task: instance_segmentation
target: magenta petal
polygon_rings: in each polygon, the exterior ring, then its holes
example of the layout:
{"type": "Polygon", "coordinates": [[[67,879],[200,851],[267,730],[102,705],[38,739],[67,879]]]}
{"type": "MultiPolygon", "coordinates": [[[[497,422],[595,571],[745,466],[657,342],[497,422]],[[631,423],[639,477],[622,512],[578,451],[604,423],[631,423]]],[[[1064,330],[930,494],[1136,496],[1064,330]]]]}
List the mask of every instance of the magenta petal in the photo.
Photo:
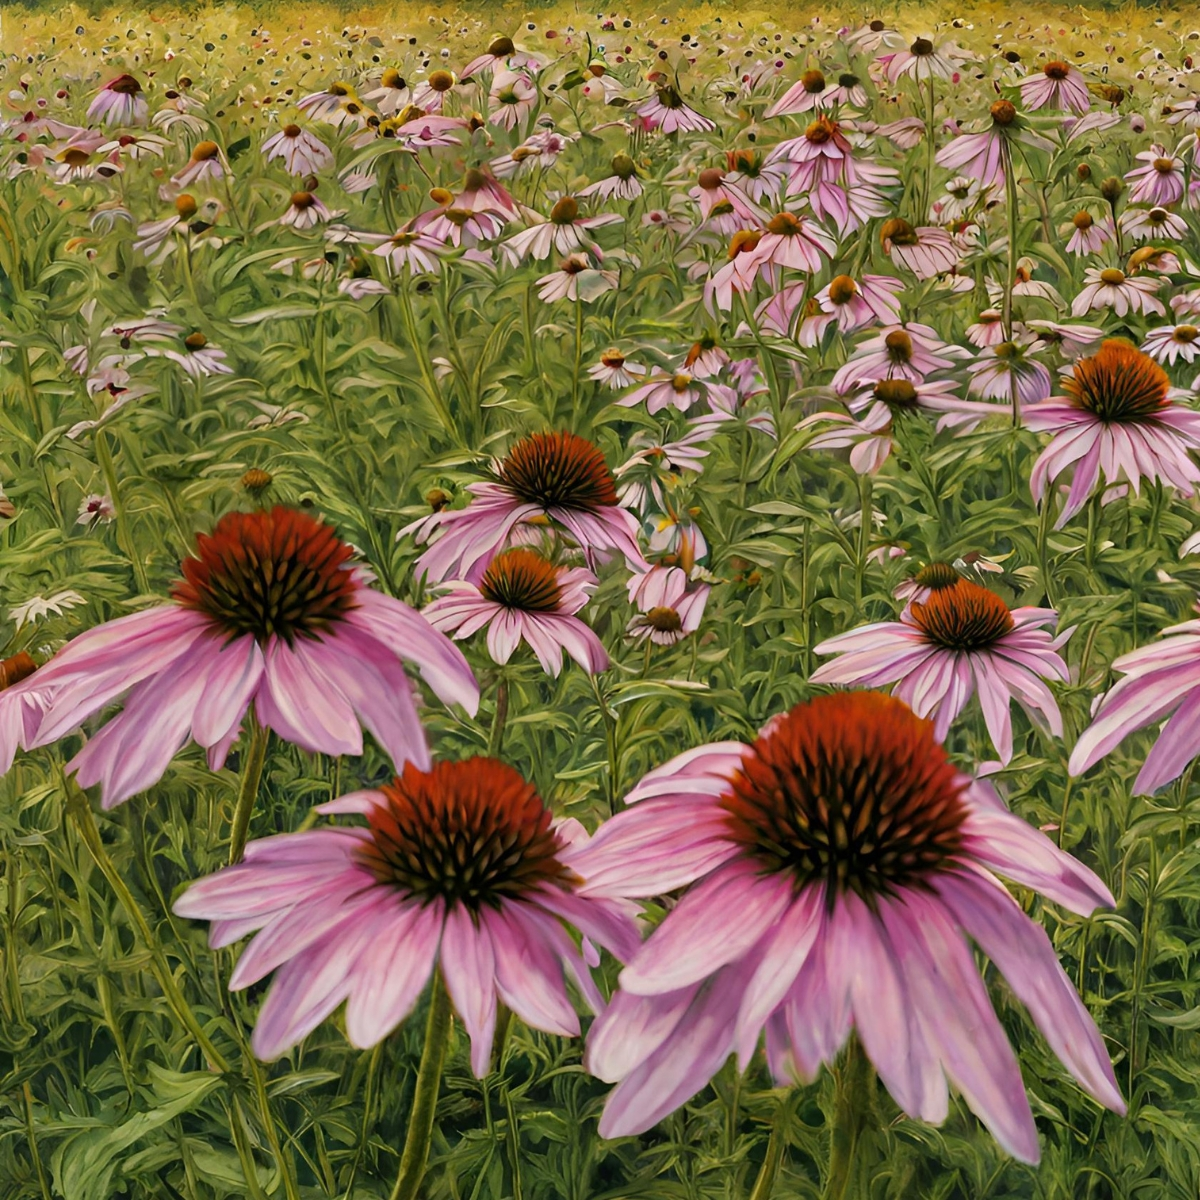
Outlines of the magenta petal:
{"type": "Polygon", "coordinates": [[[1122,1115],[1127,1111],[1113,1072],[1111,1061],[1097,1028],[1059,962],[1045,930],[1026,916],[1015,901],[1001,888],[975,874],[943,874],[934,884],[967,932],[999,968],[1014,993],[1025,1006],[1052,1049],[1089,1094],[1105,1106],[1122,1115]]]}
{"type": "Polygon", "coordinates": [[[355,965],[351,990],[346,1009],[347,1038],[354,1047],[364,1049],[375,1045],[407,1017],[431,976],[444,921],[444,907],[440,901],[427,905],[403,905],[393,896],[394,907],[355,965]]]}
{"type": "Polygon", "coordinates": [[[282,737],[308,751],[336,755],[360,755],[362,751],[361,728],[347,699],[322,676],[314,673],[299,641],[294,648],[277,639],[269,644],[266,654],[265,686],[260,689],[258,711],[259,720],[282,737]]]}
{"type": "Polygon", "coordinates": [[[792,881],[784,875],[763,876],[757,863],[747,859],[726,865],[689,890],[620,975],[621,989],[639,994],[656,994],[674,991],[701,980],[747,953],[788,907],[792,893],[792,881]]]}
{"type": "Polygon", "coordinates": [[[599,1124],[600,1136],[610,1138],[643,1133],[705,1086],[732,1051],[734,1025],[743,987],[740,969],[735,965],[723,970],[700,987],[690,1006],[666,1040],[616,1087],[607,1102],[599,1124]]]}
{"type": "Polygon", "coordinates": [[[443,933],[440,959],[442,971],[449,996],[471,1040],[471,1067],[477,1078],[483,1078],[489,1069],[496,1014],[495,963],[491,940],[486,929],[477,925],[467,910],[460,905],[454,905],[448,910],[443,933]]]}
{"type": "Polygon", "coordinates": [[[607,1082],[617,1082],[629,1075],[669,1037],[690,1007],[701,985],[696,984],[677,992],[646,997],[638,996],[618,990],[609,1005],[593,1024],[588,1035],[585,1056],[585,1067],[590,1073],[607,1082]]]}
{"type": "Polygon", "coordinates": [[[206,684],[195,710],[192,722],[192,735],[197,744],[205,748],[212,747],[233,733],[240,724],[264,671],[264,659],[254,637],[246,636],[227,644],[220,645],[213,657],[206,684]]]}
{"type": "Polygon", "coordinates": [[[948,1074],[971,1108],[1005,1150],[1022,1161],[1036,1163],[1039,1158],[1037,1134],[1015,1055],[994,1012],[968,945],[948,918],[941,903],[912,890],[902,902],[890,904],[881,913],[921,1021],[948,1074]]]}
{"type": "Polygon", "coordinates": [[[504,903],[496,912],[489,911],[481,918],[488,928],[494,952],[496,988],[503,1002],[530,1027],[567,1037],[578,1036],[580,1029],[578,1017],[570,1002],[563,979],[562,967],[539,926],[537,912],[518,902],[504,903]]]}

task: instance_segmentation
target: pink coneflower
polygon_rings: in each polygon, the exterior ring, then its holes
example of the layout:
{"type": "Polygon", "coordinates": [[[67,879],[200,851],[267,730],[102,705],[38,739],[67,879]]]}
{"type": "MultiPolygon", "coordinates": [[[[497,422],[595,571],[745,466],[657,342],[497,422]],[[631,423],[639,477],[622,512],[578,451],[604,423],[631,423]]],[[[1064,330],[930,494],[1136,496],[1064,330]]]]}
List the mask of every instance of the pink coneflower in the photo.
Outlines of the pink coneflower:
{"type": "Polygon", "coordinates": [[[591,302],[607,291],[616,290],[619,282],[619,272],[615,270],[604,270],[595,266],[587,253],[580,252],[568,255],[561,261],[557,270],[537,280],[539,299],[547,303],[562,300],[591,302]]]}
{"type": "Polygon", "coordinates": [[[1037,1134],[1017,1061],[980,977],[968,937],[993,961],[1058,1056],[1089,1094],[1120,1113],[1125,1110],[1103,1042],[1046,936],[1006,891],[993,870],[1079,914],[1114,902],[1104,883],[951,764],[931,728],[898,700],[872,692],[818,697],[771,721],[752,744],[724,742],[689,751],[647,775],[627,798],[630,808],[605,824],[573,865],[586,878],[583,894],[652,896],[691,885],[619,977],[619,992],[589,1032],[585,1064],[599,1078],[618,1083],[600,1121],[601,1137],[643,1132],[702,1088],[733,1053],[744,1070],[766,1028],[767,1063],[779,1087],[813,1081],[854,1030],[892,1097],[912,1117],[939,1124],[947,1117],[948,1079],[1007,1151],[1028,1162],[1039,1158],[1037,1134]]]}
{"type": "Polygon", "coordinates": [[[709,379],[716,375],[731,362],[730,355],[718,342],[713,334],[704,334],[692,345],[683,357],[678,369],[685,371],[700,379],[709,379]]]}
{"type": "Polygon", "coordinates": [[[134,161],[138,161],[164,157],[167,147],[172,144],[165,139],[153,134],[134,135],[126,133],[98,147],[98,153],[104,155],[118,154],[134,161]]]}
{"type": "Polygon", "coordinates": [[[967,370],[970,376],[969,393],[990,399],[1010,400],[1014,392],[1022,405],[1037,403],[1048,398],[1053,390],[1050,372],[1043,364],[1030,356],[1030,351],[1037,346],[1037,340],[1031,333],[1021,336],[1014,332],[1014,339],[987,348],[980,357],[968,365],[967,370]]]}
{"type": "Polygon", "coordinates": [[[925,603],[935,591],[954,587],[963,576],[949,563],[936,560],[928,563],[898,585],[894,590],[893,594],[897,600],[908,602],[925,603]]]}
{"type": "Polygon", "coordinates": [[[656,375],[649,377],[632,392],[614,402],[623,407],[634,407],[644,402],[648,412],[652,415],[671,407],[685,413],[693,404],[709,395],[712,391],[723,389],[725,385],[712,383],[682,370],[669,375],[656,375]]]}
{"type": "Polygon", "coordinates": [[[115,519],[115,508],[109,495],[92,493],[83,497],[78,508],[76,524],[92,529],[101,524],[109,524],[115,519]]]}
{"type": "Polygon", "coordinates": [[[1112,668],[1125,676],[1100,698],[1093,712],[1092,723],[1081,735],[1068,762],[1071,775],[1081,775],[1135,731],[1168,718],[1133,784],[1135,793],[1150,794],[1178,777],[1200,750],[1196,732],[1200,708],[1200,620],[1194,619],[1164,629],[1162,641],[1136,649],[1114,660],[1112,668]]]}
{"type": "Polygon", "coordinates": [[[769,161],[759,149],[740,149],[726,152],[727,173],[726,180],[737,185],[755,204],[761,204],[766,200],[777,196],[781,190],[788,173],[787,163],[769,161]]]}
{"type": "Polygon", "coordinates": [[[1109,308],[1120,318],[1129,313],[1165,315],[1165,308],[1156,295],[1161,286],[1161,280],[1147,277],[1130,277],[1118,268],[1088,268],[1085,272],[1085,284],[1071,305],[1072,316],[1083,316],[1089,312],[1109,308]]]}
{"type": "Polygon", "coordinates": [[[652,129],[657,129],[666,135],[678,132],[710,132],[716,129],[715,123],[687,105],[673,85],[657,88],[656,94],[636,109],[636,114],[652,129]]]}
{"type": "Polygon", "coordinates": [[[879,471],[890,455],[893,444],[892,431],[893,413],[886,404],[873,407],[860,417],[845,413],[832,412],[818,412],[804,419],[796,428],[800,429],[825,425],[833,426],[818,434],[806,446],[814,450],[849,450],[849,461],[853,470],[860,475],[873,474],[879,471]]]}
{"type": "Polygon", "coordinates": [[[206,749],[212,769],[221,767],[253,703],[255,721],[308,751],[334,755],[363,753],[360,720],[396,763],[428,764],[428,753],[403,664],[412,660],[438,696],[475,712],[479,690],[461,652],[406,605],[368,587],[365,573],[347,564],[353,552],[330,527],[303,513],[279,507],[270,512],[228,513],[210,535],[200,535],[170,602],[106,623],[75,638],[40,670],[32,683],[54,695],[33,745],[46,745],[60,739],[125,695],[124,710],[95,733],[68,766],[85,788],[99,782],[105,807],[111,807],[154,784],[189,737],[206,749]]]}
{"type": "Polygon", "coordinates": [[[127,74],[123,74],[103,85],[92,100],[87,111],[88,118],[112,126],[144,124],[148,113],[148,107],[139,80],[127,74]]]}
{"type": "Polygon", "coordinates": [[[639,376],[646,374],[646,368],[640,364],[629,362],[624,354],[616,348],[609,348],[601,354],[599,362],[590,367],[587,373],[588,377],[614,390],[622,389],[633,385],[639,376]]]}
{"type": "Polygon", "coordinates": [[[430,197],[438,206],[434,209],[420,214],[409,223],[408,228],[443,245],[472,245],[480,241],[490,241],[500,233],[510,216],[489,199],[478,197],[473,202],[460,203],[460,199],[447,189],[436,187],[430,190],[430,197]]]}
{"type": "Polygon", "coordinates": [[[755,252],[764,234],[758,230],[740,230],[731,238],[727,254],[727,261],[712,274],[706,282],[704,290],[704,303],[711,313],[714,306],[720,311],[729,311],[732,307],[734,294],[744,294],[751,291],[758,276],[758,263],[755,252]]]}
{"type": "Polygon", "coordinates": [[[43,689],[31,678],[38,670],[37,662],[26,652],[20,652],[0,662],[0,775],[5,774],[11,769],[17,750],[27,750],[34,745],[38,727],[42,720],[52,689],[43,689]]]}
{"type": "Polygon", "coordinates": [[[319,808],[324,813],[362,815],[366,827],[328,827],[252,841],[246,848],[246,861],[192,884],[173,906],[178,916],[211,920],[210,945],[223,947],[260,929],[241,956],[228,985],[238,990],[278,972],[256,1021],[250,1046],[258,1057],[270,1061],[297,1044],[346,1000],[346,1036],[355,1047],[372,1047],[407,1017],[436,969],[471,1040],[471,1069],[481,1078],[489,1069],[497,1006],[501,1001],[532,1027],[566,1037],[579,1034],[579,1021],[565,986],[564,967],[593,1007],[603,1006],[588,966],[563,922],[624,958],[637,948],[637,930],[620,902],[583,896],[571,863],[588,838],[576,823],[557,823],[537,793],[513,768],[494,759],[474,758],[459,762],[439,762],[426,770],[410,762],[390,786],[349,794],[319,808]]]}
{"type": "Polygon", "coordinates": [[[1119,219],[1121,230],[1136,241],[1143,241],[1165,239],[1179,241],[1187,236],[1188,228],[1184,219],[1161,206],[1149,207],[1129,207],[1124,210],[1119,219]]]}
{"type": "Polygon", "coordinates": [[[333,215],[330,211],[313,191],[297,191],[291,195],[288,208],[279,220],[279,224],[292,227],[298,230],[313,228],[331,219],[333,215]]]}
{"type": "Polygon", "coordinates": [[[900,317],[899,295],[904,291],[903,281],[891,276],[864,275],[859,283],[847,275],[838,275],[815,295],[822,312],[833,315],[840,331],[847,334],[872,324],[898,325],[900,317]]]}
{"type": "Polygon", "coordinates": [[[643,194],[642,185],[638,177],[636,164],[628,154],[620,153],[613,157],[611,164],[611,175],[580,190],[578,196],[583,197],[595,195],[604,200],[612,199],[633,200],[643,194]]]}
{"type": "Polygon", "coordinates": [[[618,495],[623,506],[644,511],[653,505],[661,510],[667,506],[666,489],[678,483],[681,472],[686,470],[699,474],[703,468],[703,461],[711,452],[699,447],[717,433],[715,424],[707,423],[703,425],[693,422],[693,427],[681,438],[669,442],[646,432],[633,435],[630,441],[631,447],[638,447],[624,463],[614,470],[614,477],[619,480],[618,495]]]}
{"type": "Polygon", "coordinates": [[[965,176],[958,176],[946,183],[939,198],[933,201],[931,205],[930,217],[936,223],[947,225],[967,218],[981,203],[985,203],[991,194],[990,190],[983,187],[978,179],[965,176]]]}
{"type": "Polygon", "coordinates": [[[210,344],[203,333],[194,331],[177,340],[177,344],[165,344],[153,343],[144,351],[148,356],[166,358],[178,364],[191,376],[197,379],[219,374],[233,374],[233,368],[227,363],[225,351],[210,344]]]}
{"type": "Polygon", "coordinates": [[[645,573],[633,576],[626,584],[630,602],[638,607],[640,613],[630,621],[626,632],[635,639],[649,639],[653,644],[665,646],[676,645],[699,628],[711,589],[709,585],[701,583],[689,586],[688,573],[679,567],[655,566],[645,573]]]}
{"type": "Polygon", "coordinates": [[[413,88],[412,105],[430,114],[436,114],[442,112],[446,97],[451,93],[457,82],[453,72],[442,68],[432,71],[426,79],[417,83],[413,88]]]}
{"type": "Polygon", "coordinates": [[[1192,363],[1200,352],[1200,328],[1190,324],[1159,327],[1149,332],[1141,346],[1142,351],[1158,362],[1172,365],[1181,360],[1187,363],[1192,363]]]}
{"type": "Polygon", "coordinates": [[[883,379],[901,378],[917,384],[932,372],[952,368],[957,359],[968,356],[966,350],[945,344],[933,329],[921,324],[910,322],[885,329],[857,345],[848,361],[835,374],[830,384],[837,393],[844,394],[862,384],[883,379]]]}
{"type": "Polygon", "coordinates": [[[287,124],[281,130],[264,141],[262,148],[265,160],[269,162],[276,158],[281,159],[289,174],[301,176],[314,175],[335,163],[333,153],[319,138],[295,124],[287,124]]]}
{"type": "Polygon", "coordinates": [[[1094,356],[1080,359],[1061,383],[1065,394],[1024,410],[1024,422],[1030,429],[1055,435],[1036,461],[1030,478],[1034,500],[1044,502],[1048,484],[1069,468],[1074,468],[1070,491],[1055,527],[1060,528],[1085,505],[1102,474],[1110,487],[1124,476],[1137,493],[1142,478],[1165,481],[1190,497],[1200,472],[1188,451],[1200,448],[1200,414],[1172,400],[1169,377],[1157,363],[1127,342],[1114,339],[1104,342],[1094,356]]]}
{"type": "Polygon", "coordinates": [[[559,526],[579,544],[590,561],[600,552],[615,551],[623,555],[632,569],[646,569],[638,543],[638,521],[619,504],[615,482],[599,448],[572,432],[535,433],[518,441],[503,460],[494,465],[495,480],[467,485],[473,500],[464,510],[443,510],[423,519],[413,531],[420,542],[437,530],[440,538],[418,559],[418,568],[432,583],[450,579],[479,583],[490,558],[507,540],[517,525],[542,517],[559,526]]]}
{"type": "Polygon", "coordinates": [[[326,90],[306,95],[296,104],[299,110],[312,118],[326,120],[335,115],[346,101],[357,102],[358,98],[352,86],[339,81],[330,85],[326,90]]]}
{"type": "Polygon", "coordinates": [[[382,73],[378,87],[364,94],[363,100],[374,107],[381,116],[386,118],[394,116],[404,111],[412,102],[412,90],[400,72],[394,68],[387,68],[382,73]]]}
{"type": "Polygon", "coordinates": [[[823,267],[823,259],[831,259],[837,250],[837,240],[820,226],[802,216],[788,212],[781,212],[769,218],[761,237],[751,252],[746,268],[752,267],[765,277],[774,268],[787,268],[815,273],[823,267]]]}
{"type": "Polygon", "coordinates": [[[485,53],[470,61],[459,77],[464,82],[477,73],[494,71],[505,66],[516,52],[516,48],[511,38],[501,35],[493,39],[485,53]]]}
{"type": "Polygon", "coordinates": [[[1080,256],[1095,254],[1114,236],[1110,217],[1098,221],[1087,211],[1081,210],[1073,216],[1070,228],[1072,232],[1066,246],[1067,252],[1080,256]]]}
{"type": "Polygon", "coordinates": [[[586,236],[587,231],[624,220],[620,214],[603,213],[588,217],[581,214],[577,200],[571,196],[563,196],[554,204],[548,217],[542,217],[532,209],[522,209],[528,227],[502,243],[502,248],[515,266],[528,256],[538,261],[546,259],[554,252],[567,255],[592,245],[586,236]]]}
{"type": "Polygon", "coordinates": [[[1046,107],[1083,114],[1091,107],[1086,80],[1078,69],[1061,60],[1052,60],[1044,64],[1040,71],[1024,78],[1018,84],[1025,106],[1032,111],[1046,107]]]}
{"type": "Polygon", "coordinates": [[[533,81],[527,74],[499,69],[494,75],[489,95],[489,120],[494,124],[511,131],[524,121],[532,112],[537,105],[538,91],[533,81]]]}
{"type": "Polygon", "coordinates": [[[610,659],[596,634],[575,614],[587,603],[598,581],[592,573],[582,568],[556,567],[531,550],[521,547],[502,552],[492,559],[478,586],[466,582],[448,583],[449,592],[426,605],[422,613],[434,627],[462,640],[486,627],[488,652],[496,664],[506,664],[521,641],[530,646],[547,674],[559,676],[564,650],[587,672],[596,673],[608,669],[610,659]]]}
{"type": "Polygon", "coordinates": [[[709,167],[699,173],[697,186],[689,190],[688,195],[698,203],[702,220],[721,218],[715,229],[726,236],[745,226],[758,226],[766,222],[769,215],[744,194],[737,183],[728,179],[725,171],[720,168],[709,167]]]}
{"type": "Polygon", "coordinates": [[[868,94],[859,76],[848,72],[842,72],[837,77],[836,83],[826,89],[824,96],[826,105],[831,108],[843,106],[865,109],[870,103],[868,94]]]}
{"type": "Polygon", "coordinates": [[[966,333],[968,341],[980,348],[997,346],[1005,340],[1005,332],[1003,322],[1003,313],[997,309],[987,309],[980,313],[977,321],[967,328],[966,333]]]}
{"type": "Polygon", "coordinates": [[[1062,737],[1061,713],[1044,679],[1069,680],[1067,667],[1057,652],[1058,644],[1044,627],[1057,621],[1055,610],[1028,607],[1012,610],[994,593],[964,579],[952,587],[934,591],[926,602],[910,604],[898,622],[872,623],[820,643],[814,650],[819,654],[840,656],[812,673],[812,682],[875,687],[894,685],[893,694],[912,706],[917,715],[935,720],[935,736],[942,741],[976,690],[989,735],[1002,761],[1008,763],[1013,752],[1010,704],[1015,698],[1035,722],[1062,737]]]}
{"type": "Polygon", "coordinates": [[[927,279],[954,269],[958,263],[960,250],[951,234],[938,226],[915,227],[902,218],[891,218],[881,226],[880,235],[885,252],[896,262],[910,270],[920,279],[927,279]]]}
{"type": "Polygon", "coordinates": [[[827,107],[829,103],[826,77],[821,70],[814,68],[804,72],[798,81],[794,84],[766,110],[765,117],[769,118],[811,111],[815,108],[827,107]]]}
{"type": "Polygon", "coordinates": [[[887,79],[894,83],[904,76],[917,80],[951,79],[967,58],[958,47],[949,42],[938,47],[928,38],[918,37],[908,47],[876,59],[884,67],[887,79]]]}
{"type": "Polygon", "coordinates": [[[401,229],[374,249],[372,253],[387,260],[389,267],[394,274],[402,274],[406,267],[411,274],[437,274],[440,270],[439,254],[443,245],[434,238],[412,229],[401,229]]]}
{"type": "Polygon", "coordinates": [[[192,150],[188,163],[170,181],[178,187],[186,187],[200,181],[221,179],[227,173],[220,147],[213,141],[204,140],[197,143],[192,150]]]}
{"type": "Polygon", "coordinates": [[[1183,159],[1168,153],[1161,144],[1153,144],[1150,149],[1136,155],[1137,160],[1145,164],[1125,174],[1125,180],[1132,185],[1129,197],[1130,203],[1157,206],[1167,206],[1178,202],[1184,196],[1185,170],[1183,159]]]}

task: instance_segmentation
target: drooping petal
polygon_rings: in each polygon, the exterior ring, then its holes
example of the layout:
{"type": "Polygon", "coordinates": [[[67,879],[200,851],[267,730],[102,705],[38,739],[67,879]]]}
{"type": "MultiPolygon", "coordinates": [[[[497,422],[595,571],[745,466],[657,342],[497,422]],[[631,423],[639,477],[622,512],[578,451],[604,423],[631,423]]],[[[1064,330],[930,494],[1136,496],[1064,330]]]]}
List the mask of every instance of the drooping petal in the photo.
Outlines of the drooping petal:
{"type": "Polygon", "coordinates": [[[491,939],[486,929],[477,924],[464,906],[455,904],[448,909],[442,939],[440,963],[448,994],[471,1040],[471,1067],[477,1078],[483,1078],[489,1070],[496,1015],[495,962],[491,939]]]}

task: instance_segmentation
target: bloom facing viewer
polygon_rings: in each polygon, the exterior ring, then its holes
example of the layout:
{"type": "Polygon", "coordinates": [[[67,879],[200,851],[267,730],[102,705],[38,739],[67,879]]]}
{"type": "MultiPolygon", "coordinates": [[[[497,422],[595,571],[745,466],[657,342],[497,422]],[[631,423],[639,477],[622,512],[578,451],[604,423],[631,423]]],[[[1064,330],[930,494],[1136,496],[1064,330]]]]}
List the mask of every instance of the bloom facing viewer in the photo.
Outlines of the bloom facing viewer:
{"type": "Polygon", "coordinates": [[[1036,1131],[1015,1055],[990,1004],[967,941],[969,936],[992,959],[1060,1059],[1090,1095],[1118,1113],[1125,1110],[1100,1034],[1056,958],[1048,937],[1007,893],[993,869],[1082,915],[1114,902],[1101,880],[952,767],[932,730],[900,701],[873,692],[822,696],[772,720],[752,745],[728,741],[689,751],[648,774],[626,799],[634,806],[606,823],[572,864],[584,878],[583,895],[653,895],[691,885],[620,976],[620,989],[589,1033],[585,1064],[596,1075],[616,1084],[600,1122],[602,1137],[641,1133],[701,1089],[734,1051],[744,1069],[765,1026],[768,1063],[778,1085],[811,1080],[835,1057],[853,1028],[897,1104],[913,1117],[939,1124],[947,1117],[949,1080],[1006,1150],[1026,1162],[1039,1159],[1036,1131]]]}
{"type": "Polygon", "coordinates": [[[8,702],[27,688],[51,697],[31,745],[47,745],[76,730],[83,722],[125,695],[124,710],[105,724],[68,764],[82,786],[101,785],[103,805],[109,808],[154,784],[189,737],[207,750],[211,768],[221,767],[253,702],[254,720],[309,752],[361,755],[362,724],[396,763],[428,764],[428,752],[404,664],[411,660],[440,699],[476,711],[479,689],[461,652],[410,607],[369,587],[366,572],[348,564],[353,551],[328,526],[305,513],[277,506],[272,512],[229,513],[196,542],[196,556],[185,561],[170,602],[109,622],[76,637],[29,680],[8,692],[8,702]]]}
{"type": "Polygon", "coordinates": [[[250,842],[243,862],[192,884],[173,906],[179,916],[212,920],[210,943],[215,949],[257,931],[230,978],[230,989],[242,989],[276,971],[273,986],[258,1015],[251,1044],[258,1057],[272,1060],[292,1048],[345,1001],[348,1040],[358,1048],[374,1046],[407,1016],[436,968],[471,1040],[471,1066],[480,1078],[489,1066],[498,1000],[532,1027],[563,1036],[578,1036],[579,1022],[564,985],[564,966],[596,1010],[603,1002],[584,959],[563,922],[625,960],[637,950],[638,936],[626,903],[615,898],[582,896],[572,862],[588,838],[576,821],[555,822],[533,787],[512,768],[494,759],[476,758],[461,762],[439,762],[424,771],[411,762],[390,786],[343,796],[317,811],[365,816],[367,828],[329,827],[250,842]]]}
{"type": "Polygon", "coordinates": [[[939,742],[977,690],[987,729],[1002,761],[1009,762],[1013,753],[1010,705],[1014,697],[1034,721],[1047,726],[1055,736],[1062,736],[1062,717],[1045,679],[1069,680],[1067,667],[1057,652],[1059,644],[1044,627],[1056,623],[1055,610],[1026,607],[1010,610],[996,594],[963,578],[952,585],[933,591],[924,603],[911,602],[897,622],[876,622],[828,639],[815,647],[816,653],[840,655],[813,673],[811,682],[878,687],[895,683],[894,694],[912,706],[919,716],[932,718],[939,742]]]}

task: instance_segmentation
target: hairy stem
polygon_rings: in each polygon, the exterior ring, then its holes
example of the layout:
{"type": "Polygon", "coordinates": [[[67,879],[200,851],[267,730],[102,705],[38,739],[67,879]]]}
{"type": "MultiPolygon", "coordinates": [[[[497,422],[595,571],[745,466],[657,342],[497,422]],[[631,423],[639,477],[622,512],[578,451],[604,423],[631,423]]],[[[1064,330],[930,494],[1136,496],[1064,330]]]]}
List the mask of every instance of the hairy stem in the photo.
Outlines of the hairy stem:
{"type": "Polygon", "coordinates": [[[242,860],[250,823],[258,794],[265,763],[269,732],[267,728],[259,724],[251,707],[249,715],[249,743],[242,768],[239,790],[230,833],[229,864],[234,866],[242,860]]]}

